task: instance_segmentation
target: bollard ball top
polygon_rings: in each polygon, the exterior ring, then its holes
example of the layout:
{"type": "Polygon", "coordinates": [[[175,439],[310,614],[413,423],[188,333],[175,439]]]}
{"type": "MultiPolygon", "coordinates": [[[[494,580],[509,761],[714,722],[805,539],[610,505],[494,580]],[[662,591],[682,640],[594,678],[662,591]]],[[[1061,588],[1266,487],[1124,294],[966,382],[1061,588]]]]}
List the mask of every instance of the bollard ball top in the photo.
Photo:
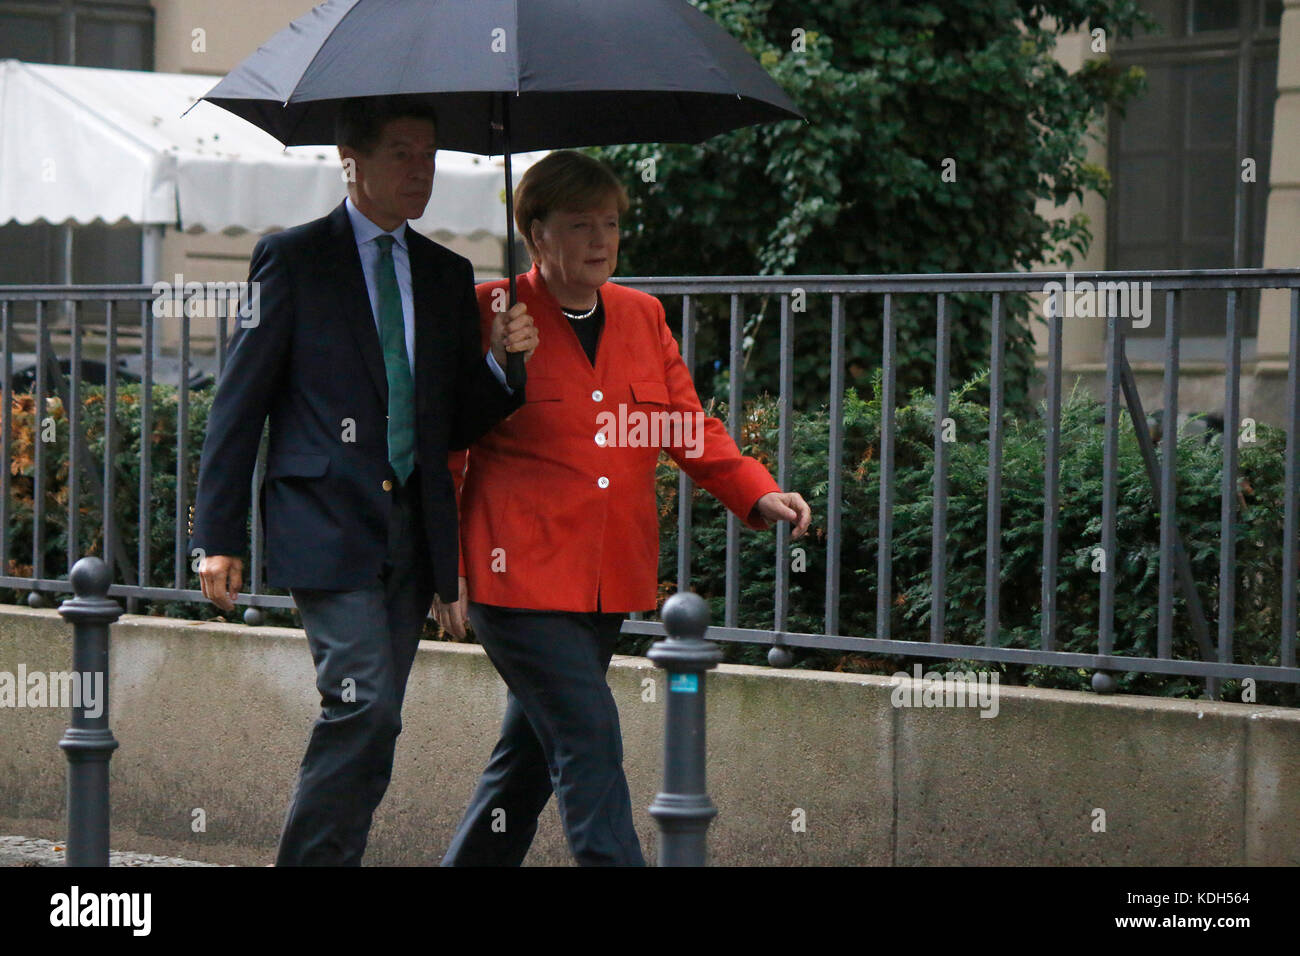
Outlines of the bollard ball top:
{"type": "Polygon", "coordinates": [[[69,578],[77,598],[102,598],[106,597],[111,581],[110,571],[106,563],[98,556],[87,556],[77,561],[71,570],[69,578]]]}
{"type": "Polygon", "coordinates": [[[709,620],[709,610],[707,602],[699,595],[693,592],[678,592],[667,599],[663,607],[661,618],[670,637],[681,639],[701,639],[708,626],[709,620]]]}
{"type": "Polygon", "coordinates": [[[1100,694],[1110,694],[1115,692],[1117,688],[1117,684],[1113,674],[1105,671],[1097,671],[1093,673],[1091,680],[1091,685],[1094,692],[1100,694]]]}
{"type": "Polygon", "coordinates": [[[768,652],[767,658],[769,666],[776,668],[789,668],[793,662],[793,656],[790,650],[784,645],[773,645],[768,652]]]}

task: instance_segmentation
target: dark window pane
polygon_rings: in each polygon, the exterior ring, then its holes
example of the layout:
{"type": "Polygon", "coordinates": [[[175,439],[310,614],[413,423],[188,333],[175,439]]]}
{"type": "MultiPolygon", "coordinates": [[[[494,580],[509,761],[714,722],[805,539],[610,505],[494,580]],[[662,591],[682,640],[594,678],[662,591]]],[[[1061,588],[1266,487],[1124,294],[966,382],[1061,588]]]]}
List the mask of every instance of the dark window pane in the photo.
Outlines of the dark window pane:
{"type": "MultiPolygon", "coordinates": [[[[1230,150],[1206,150],[1188,152],[1185,157],[1184,210],[1184,241],[1226,238],[1231,248],[1236,185],[1238,176],[1235,156],[1230,150]]],[[[1230,259],[1219,266],[1227,268],[1233,265],[1230,259]]]]}
{"type": "Polygon", "coordinates": [[[149,34],[148,24],[135,21],[114,21],[97,19],[83,15],[77,18],[76,55],[76,64],[80,66],[140,70],[147,70],[152,68],[152,55],[148,48],[149,34]]]}
{"type": "Polygon", "coordinates": [[[1253,100],[1250,154],[1256,161],[1256,182],[1247,185],[1249,241],[1246,266],[1255,268],[1262,267],[1266,228],[1267,206],[1271,165],[1271,152],[1274,114],[1277,97],[1277,59],[1271,58],[1256,61],[1253,77],[1253,100]]]}
{"type": "Polygon", "coordinates": [[[1281,17],[1283,10],[1283,0],[1267,0],[1263,5],[1262,14],[1263,26],[1267,28],[1279,28],[1281,17]]]}
{"type": "Polygon", "coordinates": [[[1169,215],[1167,186],[1170,176],[1169,161],[1165,156],[1125,158],[1121,160],[1115,197],[1118,207],[1119,238],[1125,242],[1166,242],[1172,239],[1168,231],[1169,215]]]}
{"type": "MultiPolygon", "coordinates": [[[[1252,86],[1251,134],[1255,147],[1268,146],[1272,141],[1273,121],[1278,93],[1277,86],[1277,74],[1278,62],[1276,56],[1257,59],[1253,62],[1252,86]]],[[[1267,150],[1261,150],[1262,155],[1256,156],[1262,161],[1267,159],[1267,150]]]]}
{"type": "Polygon", "coordinates": [[[45,223],[21,225],[12,222],[0,227],[0,284],[46,284],[61,281],[56,274],[58,263],[56,240],[60,239],[59,230],[45,223]]]}
{"type": "Polygon", "coordinates": [[[11,58],[34,63],[57,63],[57,37],[59,22],[57,16],[42,17],[21,15],[0,11],[0,59],[11,58]]]}
{"type": "Polygon", "coordinates": [[[1191,0],[1189,33],[1196,33],[1229,30],[1237,30],[1239,25],[1239,3],[1235,0],[1191,0]]]}
{"type": "Polygon", "coordinates": [[[1187,269],[1225,269],[1233,267],[1232,256],[1232,240],[1230,234],[1222,239],[1212,240],[1190,240],[1183,243],[1181,262],[1178,268],[1187,269]]]}
{"type": "Polygon", "coordinates": [[[1123,151],[1162,149],[1172,147],[1171,126],[1176,117],[1172,100],[1174,68],[1164,66],[1150,65],[1144,67],[1147,77],[1147,89],[1127,106],[1126,114],[1120,125],[1120,147],[1123,151]]]}
{"type": "Polygon", "coordinates": [[[1234,143],[1237,105],[1236,76],[1236,60],[1192,65],[1185,66],[1187,133],[1185,144],[1191,148],[1210,146],[1230,146],[1234,143]]]}
{"type": "Polygon", "coordinates": [[[1142,10],[1157,21],[1158,26],[1152,30],[1136,30],[1133,39],[1142,39],[1156,37],[1174,37],[1182,35],[1184,18],[1183,8],[1185,0],[1147,0],[1141,4],[1142,10]]]}
{"type": "Polygon", "coordinates": [[[141,228],[132,226],[109,227],[99,223],[76,228],[74,236],[73,281],[80,284],[135,283],[141,281],[142,256],[141,251],[141,228]]]}

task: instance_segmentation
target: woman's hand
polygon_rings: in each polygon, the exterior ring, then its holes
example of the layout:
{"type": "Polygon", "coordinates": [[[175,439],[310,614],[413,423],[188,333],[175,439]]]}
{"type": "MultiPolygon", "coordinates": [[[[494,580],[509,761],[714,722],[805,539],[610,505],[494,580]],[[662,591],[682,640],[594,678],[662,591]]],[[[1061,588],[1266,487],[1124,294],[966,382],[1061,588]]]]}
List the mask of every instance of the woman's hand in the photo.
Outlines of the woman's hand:
{"type": "Polygon", "coordinates": [[[811,509],[799,493],[792,492],[766,493],[756,503],[753,509],[753,513],[771,523],[784,520],[796,524],[791,533],[791,540],[801,538],[806,532],[811,522],[811,509]]]}
{"type": "Polygon", "coordinates": [[[461,639],[466,638],[466,630],[468,601],[467,582],[465,577],[458,577],[458,599],[451,603],[443,603],[435,593],[434,604],[434,609],[437,621],[444,630],[461,639]]]}
{"type": "Polygon", "coordinates": [[[491,350],[500,367],[504,369],[507,363],[507,353],[522,352],[526,363],[530,360],[539,342],[537,330],[524,302],[519,302],[507,312],[494,312],[490,336],[491,350]]]}

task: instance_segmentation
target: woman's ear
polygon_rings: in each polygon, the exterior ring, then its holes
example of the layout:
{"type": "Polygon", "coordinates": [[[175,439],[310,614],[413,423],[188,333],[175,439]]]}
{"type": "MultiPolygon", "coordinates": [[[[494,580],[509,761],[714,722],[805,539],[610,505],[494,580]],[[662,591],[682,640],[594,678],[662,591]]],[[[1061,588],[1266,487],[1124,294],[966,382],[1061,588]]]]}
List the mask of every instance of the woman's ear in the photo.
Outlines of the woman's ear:
{"type": "Polygon", "coordinates": [[[529,233],[534,249],[540,248],[540,238],[544,228],[541,219],[533,218],[529,225],[529,233]]]}

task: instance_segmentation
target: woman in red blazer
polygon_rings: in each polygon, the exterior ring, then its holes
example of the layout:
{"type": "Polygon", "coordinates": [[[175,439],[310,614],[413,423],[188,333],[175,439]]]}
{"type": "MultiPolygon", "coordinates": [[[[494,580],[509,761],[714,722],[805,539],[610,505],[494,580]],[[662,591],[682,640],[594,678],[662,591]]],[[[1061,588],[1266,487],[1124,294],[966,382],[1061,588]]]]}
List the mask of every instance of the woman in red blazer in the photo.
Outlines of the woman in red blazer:
{"type": "MultiPolygon", "coordinates": [[[[812,515],[799,494],[781,491],[761,462],[742,455],[720,420],[706,416],[656,297],[608,282],[617,264],[619,215],[629,208],[625,191],[608,167],[580,153],[561,150],[529,168],[516,192],[516,220],[535,265],[517,280],[518,297],[534,318],[540,342],[529,364],[525,405],[449,463],[459,488],[462,564],[460,602],[435,605],[439,622],[461,637],[466,617],[509,689],[502,733],[443,865],[521,864],[536,830],[536,818],[554,790],[571,850],[579,864],[645,864],[632,821],[616,705],[604,678],[622,622],[629,612],[655,609],[659,550],[654,468],[663,450],[691,477],[755,530],[780,520],[795,522],[792,539],[805,534],[812,515]]],[[[495,312],[507,309],[508,282],[500,279],[477,287],[485,337],[495,312]]]]}

